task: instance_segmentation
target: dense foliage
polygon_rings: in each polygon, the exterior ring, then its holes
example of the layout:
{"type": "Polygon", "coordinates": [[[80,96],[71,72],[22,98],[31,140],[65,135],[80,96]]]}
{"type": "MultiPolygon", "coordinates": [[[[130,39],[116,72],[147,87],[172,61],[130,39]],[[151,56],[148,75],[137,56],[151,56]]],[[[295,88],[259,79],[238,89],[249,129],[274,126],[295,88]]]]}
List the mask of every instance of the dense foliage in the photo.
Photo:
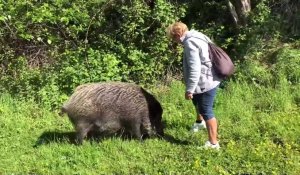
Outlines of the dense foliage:
{"type": "MultiPolygon", "coordinates": [[[[251,0],[252,11],[248,14],[247,24],[242,27],[234,26],[225,0],[218,0],[210,1],[206,0],[180,1],[150,0],[103,0],[89,1],[75,0],[39,1],[35,0],[23,1],[0,1],[0,91],[21,97],[34,99],[38,102],[51,107],[59,105],[72,91],[77,85],[88,82],[109,81],[124,81],[142,84],[152,84],[163,81],[177,73],[181,70],[181,48],[169,41],[165,35],[165,28],[171,23],[178,20],[184,21],[188,26],[202,31],[211,37],[220,45],[228,51],[238,66],[243,64],[251,66],[246,68],[254,71],[265,65],[267,60],[260,54],[270,50],[277,52],[273,49],[281,45],[281,40],[292,41],[299,37],[299,23],[298,2],[281,0],[275,3],[271,0],[251,0]],[[292,13],[285,9],[291,9],[292,13]],[[257,58],[253,60],[252,55],[257,58]]],[[[251,82],[253,78],[247,73],[238,72],[242,77],[251,82]]]]}
{"type": "Polygon", "coordinates": [[[60,1],[49,1],[45,2],[37,1],[8,1],[0,3],[1,45],[0,55],[1,71],[1,90],[6,90],[13,94],[17,94],[26,97],[33,97],[44,102],[55,104],[60,102],[61,94],[68,94],[78,85],[86,82],[107,81],[133,81],[137,83],[152,83],[162,76],[165,72],[178,58],[173,56],[172,52],[169,48],[168,41],[165,35],[165,28],[173,21],[180,18],[184,11],[183,7],[177,7],[163,0],[156,1],[156,7],[147,6],[144,1],[73,1],[64,0],[60,1]]]}

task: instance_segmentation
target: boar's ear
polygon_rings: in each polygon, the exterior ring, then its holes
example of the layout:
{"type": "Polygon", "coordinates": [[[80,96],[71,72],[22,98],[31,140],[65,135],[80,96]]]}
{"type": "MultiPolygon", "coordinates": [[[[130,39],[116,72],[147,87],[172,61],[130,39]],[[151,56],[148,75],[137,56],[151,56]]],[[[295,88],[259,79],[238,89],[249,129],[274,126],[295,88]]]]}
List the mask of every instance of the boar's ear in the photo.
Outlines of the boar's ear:
{"type": "Polygon", "coordinates": [[[142,88],[141,87],[141,91],[146,99],[149,109],[149,111],[153,118],[161,118],[163,111],[163,110],[159,101],[151,94],[144,89],[142,88]]]}
{"type": "Polygon", "coordinates": [[[159,119],[160,121],[162,118],[163,110],[159,102],[158,101],[154,108],[155,118],[159,119]]]}

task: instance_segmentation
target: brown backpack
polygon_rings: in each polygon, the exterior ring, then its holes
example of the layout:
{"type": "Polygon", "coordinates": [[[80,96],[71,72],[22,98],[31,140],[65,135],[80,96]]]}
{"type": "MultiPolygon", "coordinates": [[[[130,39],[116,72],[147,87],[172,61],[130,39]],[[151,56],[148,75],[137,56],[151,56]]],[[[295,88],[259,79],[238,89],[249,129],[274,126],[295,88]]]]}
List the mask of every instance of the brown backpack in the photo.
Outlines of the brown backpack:
{"type": "Polygon", "coordinates": [[[213,68],[219,77],[223,79],[227,78],[233,74],[235,70],[235,67],[232,61],[228,55],[224,50],[213,43],[198,37],[194,37],[200,39],[208,43],[208,45],[209,57],[212,63],[213,68]]]}
{"type": "Polygon", "coordinates": [[[230,76],[234,73],[235,69],[234,65],[232,61],[228,55],[223,49],[212,43],[208,42],[209,54],[209,56],[212,62],[213,68],[219,77],[224,79],[230,76]]]}

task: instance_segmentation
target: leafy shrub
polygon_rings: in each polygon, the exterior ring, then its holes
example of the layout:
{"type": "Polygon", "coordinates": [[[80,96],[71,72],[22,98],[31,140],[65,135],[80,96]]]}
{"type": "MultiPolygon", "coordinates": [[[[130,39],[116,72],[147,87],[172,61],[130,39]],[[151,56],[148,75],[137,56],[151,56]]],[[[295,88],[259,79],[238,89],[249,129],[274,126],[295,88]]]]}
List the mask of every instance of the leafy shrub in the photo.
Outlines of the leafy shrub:
{"type": "Polygon", "coordinates": [[[274,56],[274,58],[271,58],[274,64],[273,70],[274,75],[278,75],[277,79],[280,79],[280,75],[281,76],[287,80],[289,84],[295,85],[300,83],[300,71],[299,67],[300,63],[300,53],[299,49],[293,49],[289,47],[285,47],[285,48],[278,50],[277,55],[274,56]]]}
{"type": "Polygon", "coordinates": [[[118,66],[119,62],[117,57],[113,54],[106,53],[102,51],[97,50],[89,49],[86,57],[80,50],[76,51],[71,51],[65,52],[62,56],[61,63],[57,64],[52,73],[60,72],[57,75],[57,83],[62,91],[69,94],[77,85],[89,82],[94,82],[112,80],[120,80],[121,78],[120,71],[118,66]]]}
{"type": "Polygon", "coordinates": [[[168,40],[165,35],[165,28],[184,14],[184,8],[163,0],[158,0],[154,6],[150,5],[143,1],[91,1],[85,2],[77,0],[73,1],[49,1],[45,2],[35,1],[20,2],[16,1],[0,1],[0,22],[1,46],[0,51],[1,79],[0,84],[1,90],[25,97],[33,97],[34,99],[45,100],[47,104],[57,104],[61,101],[60,94],[70,94],[77,85],[88,82],[109,81],[132,81],[143,84],[152,83],[160,79],[169,69],[171,64],[180,62],[178,54],[174,54],[170,49],[168,40]]]}
{"type": "Polygon", "coordinates": [[[259,86],[261,85],[264,86],[268,86],[272,84],[273,80],[273,76],[270,69],[269,70],[268,65],[266,65],[261,62],[260,61],[249,58],[250,59],[246,59],[243,63],[240,63],[238,67],[236,72],[235,77],[237,80],[242,79],[240,80],[246,81],[250,83],[253,83],[259,86]]]}

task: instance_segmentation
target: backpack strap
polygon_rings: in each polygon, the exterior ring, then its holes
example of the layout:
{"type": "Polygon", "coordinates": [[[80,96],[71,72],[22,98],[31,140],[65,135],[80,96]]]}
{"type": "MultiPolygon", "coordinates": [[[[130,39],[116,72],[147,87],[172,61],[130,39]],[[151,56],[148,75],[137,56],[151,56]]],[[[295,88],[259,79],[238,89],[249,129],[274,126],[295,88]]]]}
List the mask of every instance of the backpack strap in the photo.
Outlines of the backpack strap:
{"type": "MultiPolygon", "coordinates": [[[[207,43],[208,45],[211,44],[215,45],[215,44],[211,42],[206,38],[208,37],[204,35],[204,36],[206,40],[203,39],[199,37],[195,36],[190,36],[187,38],[196,38],[201,40],[207,43]]],[[[211,58],[210,60],[209,58],[210,61],[200,61],[207,66],[208,68],[209,66],[205,63],[209,62],[212,62],[211,58]]],[[[208,50],[210,47],[211,46],[208,46],[208,50]]]]}

